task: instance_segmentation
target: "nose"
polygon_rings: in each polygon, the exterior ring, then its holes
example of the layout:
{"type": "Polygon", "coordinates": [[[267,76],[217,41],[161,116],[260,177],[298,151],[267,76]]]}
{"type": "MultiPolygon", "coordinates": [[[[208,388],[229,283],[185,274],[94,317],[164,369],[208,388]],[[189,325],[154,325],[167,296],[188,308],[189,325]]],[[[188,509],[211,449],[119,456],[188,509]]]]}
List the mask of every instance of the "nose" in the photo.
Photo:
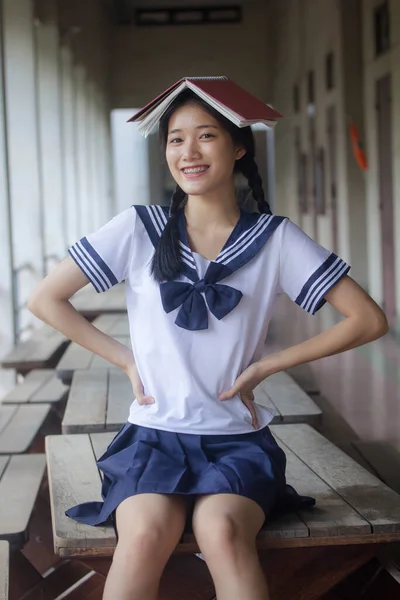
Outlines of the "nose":
{"type": "Polygon", "coordinates": [[[201,158],[201,154],[199,146],[196,139],[188,138],[185,142],[183,149],[182,159],[187,162],[201,158]]]}

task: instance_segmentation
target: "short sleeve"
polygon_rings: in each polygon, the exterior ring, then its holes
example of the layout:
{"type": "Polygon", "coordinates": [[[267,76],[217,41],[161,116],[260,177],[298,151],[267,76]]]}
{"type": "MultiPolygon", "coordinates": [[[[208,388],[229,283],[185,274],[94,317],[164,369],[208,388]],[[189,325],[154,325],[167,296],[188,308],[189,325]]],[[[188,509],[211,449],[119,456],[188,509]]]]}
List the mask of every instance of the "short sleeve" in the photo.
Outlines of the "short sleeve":
{"type": "Polygon", "coordinates": [[[280,289],[285,293],[297,304],[309,313],[314,315],[326,302],[324,297],[331,288],[350,270],[350,266],[334,253],[321,246],[310,238],[305,232],[287,218],[281,225],[280,267],[279,280],[280,289]]]}
{"type": "Polygon", "coordinates": [[[136,211],[132,207],[117,215],[98,230],[84,237],[75,243],[68,249],[68,253],[92,284],[97,292],[103,292],[127,278],[131,255],[132,240],[134,234],[136,211]]]}

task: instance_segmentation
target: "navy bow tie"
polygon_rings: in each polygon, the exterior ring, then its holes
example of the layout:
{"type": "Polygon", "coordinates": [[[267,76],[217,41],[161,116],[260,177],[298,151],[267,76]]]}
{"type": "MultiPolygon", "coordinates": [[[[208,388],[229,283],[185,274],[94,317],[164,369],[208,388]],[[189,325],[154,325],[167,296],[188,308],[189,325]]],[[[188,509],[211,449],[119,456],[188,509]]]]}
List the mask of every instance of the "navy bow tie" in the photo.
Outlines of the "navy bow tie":
{"type": "Polygon", "coordinates": [[[243,296],[241,292],[229,286],[216,283],[233,272],[223,264],[211,262],[203,279],[194,283],[171,281],[160,284],[161,297],[164,310],[168,313],[181,306],[175,322],[180,327],[190,330],[202,330],[208,328],[208,315],[206,303],[202,294],[204,292],[208,307],[212,314],[219,320],[223,318],[237,306],[243,296]]]}

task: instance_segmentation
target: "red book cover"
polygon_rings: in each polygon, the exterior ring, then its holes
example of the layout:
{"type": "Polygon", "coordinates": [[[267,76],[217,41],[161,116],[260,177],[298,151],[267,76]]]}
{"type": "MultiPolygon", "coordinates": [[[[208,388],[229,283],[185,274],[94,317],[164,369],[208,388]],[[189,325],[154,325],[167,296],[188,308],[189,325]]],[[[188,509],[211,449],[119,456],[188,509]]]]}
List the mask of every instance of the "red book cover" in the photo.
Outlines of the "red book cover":
{"type": "Polygon", "coordinates": [[[239,115],[243,120],[273,120],[282,117],[282,115],[242,88],[229,79],[225,79],[187,78],[183,78],[175,83],[151,101],[127,121],[130,122],[138,120],[143,114],[148,112],[171,93],[176,88],[184,81],[188,81],[192,84],[225,106],[239,115]]]}
{"type": "Polygon", "coordinates": [[[189,80],[191,83],[231,110],[238,114],[245,120],[270,120],[282,117],[282,115],[242,88],[230,80],[189,80]]]}

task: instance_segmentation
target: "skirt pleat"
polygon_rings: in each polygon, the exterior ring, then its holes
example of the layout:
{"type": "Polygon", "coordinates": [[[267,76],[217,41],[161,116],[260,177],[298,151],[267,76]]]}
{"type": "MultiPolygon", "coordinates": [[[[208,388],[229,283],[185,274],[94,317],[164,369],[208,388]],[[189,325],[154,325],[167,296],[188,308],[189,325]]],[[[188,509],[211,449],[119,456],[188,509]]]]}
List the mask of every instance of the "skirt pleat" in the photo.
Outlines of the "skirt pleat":
{"type": "Polygon", "coordinates": [[[235,435],[198,435],[169,432],[126,423],[113,440],[96,464],[103,473],[102,494],[103,502],[89,502],[77,505],[66,511],[66,515],[80,522],[92,525],[100,525],[112,521],[112,517],[119,504],[128,497],[144,493],[179,494],[194,498],[199,495],[210,494],[236,494],[251,499],[261,506],[267,516],[272,516],[312,506],[316,503],[313,498],[299,495],[285,480],[286,458],[284,451],[277,444],[268,427],[251,433],[235,435]]]}

